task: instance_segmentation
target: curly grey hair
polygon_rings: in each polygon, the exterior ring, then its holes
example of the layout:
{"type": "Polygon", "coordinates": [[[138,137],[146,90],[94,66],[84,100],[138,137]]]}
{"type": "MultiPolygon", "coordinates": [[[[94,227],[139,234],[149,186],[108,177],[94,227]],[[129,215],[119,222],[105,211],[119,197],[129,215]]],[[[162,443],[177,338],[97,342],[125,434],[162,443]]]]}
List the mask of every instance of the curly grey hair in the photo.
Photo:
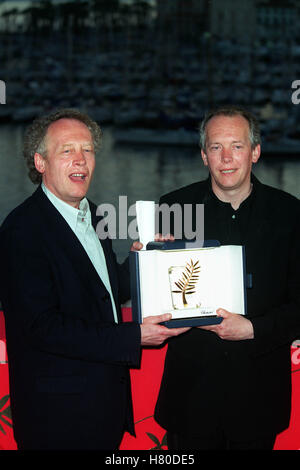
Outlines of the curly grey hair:
{"type": "Polygon", "coordinates": [[[34,120],[27,130],[24,137],[23,153],[28,169],[28,173],[29,177],[34,184],[40,184],[42,180],[42,174],[35,169],[34,156],[36,152],[41,154],[45,159],[47,156],[46,137],[49,126],[56,121],[64,118],[77,120],[85,124],[91,133],[93,141],[95,152],[99,150],[102,138],[102,133],[99,125],[86,114],[75,109],[66,108],[58,110],[47,115],[34,120]]]}
{"type": "Polygon", "coordinates": [[[205,152],[206,148],[206,127],[209,120],[216,116],[229,116],[227,117],[241,116],[245,118],[248,122],[249,126],[249,137],[251,144],[253,150],[257,145],[261,144],[261,136],[260,132],[259,123],[255,116],[250,112],[241,107],[237,106],[224,106],[211,111],[206,114],[200,126],[200,145],[201,149],[205,152]]]}

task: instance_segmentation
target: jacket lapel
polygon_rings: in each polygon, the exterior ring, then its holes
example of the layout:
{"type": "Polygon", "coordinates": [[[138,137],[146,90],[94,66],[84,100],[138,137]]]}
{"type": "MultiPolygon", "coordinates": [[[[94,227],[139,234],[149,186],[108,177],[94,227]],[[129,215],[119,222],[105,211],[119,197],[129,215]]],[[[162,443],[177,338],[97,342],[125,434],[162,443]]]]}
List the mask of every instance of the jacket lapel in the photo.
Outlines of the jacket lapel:
{"type": "Polygon", "coordinates": [[[65,220],[45,195],[41,187],[40,186],[32,196],[39,208],[40,223],[44,225],[47,239],[50,240],[54,240],[61,248],[65,254],[67,256],[74,261],[73,265],[82,281],[83,285],[88,289],[95,298],[102,297],[107,290],[94,267],[82,245],[74,233],[65,220]]]}
{"type": "MultiPolygon", "coordinates": [[[[121,313],[119,305],[119,298],[118,285],[119,281],[118,277],[118,273],[115,268],[117,263],[116,262],[114,253],[111,247],[111,240],[108,238],[102,241],[99,237],[99,241],[102,247],[106,261],[107,269],[111,287],[114,299],[116,308],[117,310],[118,320],[121,321],[121,313]]],[[[96,215],[96,207],[90,200],[89,202],[91,213],[92,224],[97,234],[97,224],[103,219],[103,215],[96,215]]]]}

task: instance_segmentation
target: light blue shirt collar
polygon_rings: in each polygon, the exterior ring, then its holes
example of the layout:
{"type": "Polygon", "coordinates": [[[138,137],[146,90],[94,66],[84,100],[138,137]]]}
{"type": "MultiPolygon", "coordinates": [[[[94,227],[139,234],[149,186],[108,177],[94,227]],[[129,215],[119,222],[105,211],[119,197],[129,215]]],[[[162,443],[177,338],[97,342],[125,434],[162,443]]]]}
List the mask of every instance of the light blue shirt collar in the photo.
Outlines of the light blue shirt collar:
{"type": "Polygon", "coordinates": [[[51,202],[64,218],[75,233],[78,225],[77,224],[83,219],[85,219],[86,227],[90,226],[91,220],[91,215],[88,200],[84,197],[80,202],[79,209],[75,208],[61,199],[56,196],[42,183],[41,185],[44,192],[51,202]]]}
{"type": "Polygon", "coordinates": [[[102,246],[91,223],[91,214],[88,201],[85,197],[80,202],[79,209],[73,207],[57,197],[42,183],[42,189],[54,206],[64,218],[79,240],[86,252],[110,295],[115,322],[118,323],[118,319],[117,312],[111,288],[105,257],[102,246]]]}

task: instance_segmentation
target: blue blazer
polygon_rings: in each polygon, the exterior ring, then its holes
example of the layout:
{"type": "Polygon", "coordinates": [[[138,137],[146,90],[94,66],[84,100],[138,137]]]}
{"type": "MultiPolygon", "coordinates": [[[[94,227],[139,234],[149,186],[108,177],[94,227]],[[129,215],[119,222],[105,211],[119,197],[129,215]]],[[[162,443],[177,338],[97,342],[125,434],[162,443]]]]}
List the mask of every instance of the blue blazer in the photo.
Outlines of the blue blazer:
{"type": "MultiPolygon", "coordinates": [[[[129,297],[128,265],[118,266],[109,239],[101,241],[105,255],[112,289],[119,316],[120,324],[114,323],[110,296],[75,234],[39,187],[34,194],[13,211],[5,220],[0,230],[0,252],[1,258],[0,291],[5,318],[10,379],[10,395],[15,439],[20,449],[117,449],[125,430],[134,434],[129,372],[128,367],[138,365],[140,357],[140,328],[138,324],[121,322],[120,302],[129,297]]],[[[97,225],[96,206],[90,202],[93,226],[97,225]]]]}

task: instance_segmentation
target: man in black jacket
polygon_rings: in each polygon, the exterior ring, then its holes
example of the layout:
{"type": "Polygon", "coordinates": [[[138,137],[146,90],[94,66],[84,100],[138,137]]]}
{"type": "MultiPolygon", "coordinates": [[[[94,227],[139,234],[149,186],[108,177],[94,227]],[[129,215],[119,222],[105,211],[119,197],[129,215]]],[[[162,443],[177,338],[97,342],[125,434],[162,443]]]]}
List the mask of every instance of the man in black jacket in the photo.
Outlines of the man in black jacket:
{"type": "Polygon", "coordinates": [[[200,136],[202,158],[210,173],[208,180],[192,184],[162,197],[160,203],[174,204],[179,203],[184,211],[184,204],[193,204],[193,230],[195,230],[196,204],[204,204],[204,229],[205,239],[218,240],[222,244],[245,245],[247,273],[251,273],[253,285],[247,292],[248,315],[225,311],[220,304],[218,313],[224,320],[218,325],[192,329],[180,337],[172,339],[168,348],[162,382],[155,412],[156,421],[168,431],[168,444],[170,449],[272,449],[277,435],[289,425],[291,398],[290,344],[300,334],[300,265],[299,247],[300,233],[299,200],[291,195],[260,183],[251,173],[252,166],[260,157],[260,134],[256,119],[248,111],[233,107],[216,110],[207,115],[202,124],[200,136]]]}
{"type": "Polygon", "coordinates": [[[35,121],[26,134],[24,152],[31,180],[39,185],[35,193],[8,215],[0,230],[0,257],[1,261],[0,294],[5,316],[9,367],[11,405],[15,440],[21,450],[117,449],[126,430],[134,434],[129,372],[129,366],[138,366],[142,345],[156,345],[182,330],[173,331],[159,324],[163,317],[147,317],[141,326],[134,322],[122,323],[120,303],[129,297],[128,266],[119,266],[108,238],[100,241],[95,230],[101,217],[96,214],[97,208],[86,196],[95,166],[95,154],[101,139],[101,132],[98,125],[79,111],[67,109],[52,113],[35,121]]]}

